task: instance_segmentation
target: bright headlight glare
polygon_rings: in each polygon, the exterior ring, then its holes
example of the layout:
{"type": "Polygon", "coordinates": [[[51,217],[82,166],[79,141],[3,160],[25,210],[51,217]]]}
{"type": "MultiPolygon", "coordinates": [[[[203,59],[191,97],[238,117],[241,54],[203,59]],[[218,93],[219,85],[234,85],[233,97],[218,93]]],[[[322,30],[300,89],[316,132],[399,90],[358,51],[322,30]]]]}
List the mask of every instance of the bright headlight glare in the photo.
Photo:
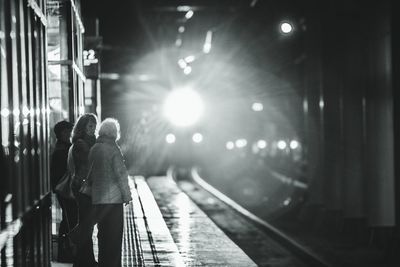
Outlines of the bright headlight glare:
{"type": "Polygon", "coordinates": [[[196,91],[188,89],[179,89],[171,92],[167,98],[164,105],[164,113],[167,118],[174,124],[178,126],[189,126],[195,124],[202,114],[204,109],[202,100],[196,91]]]}

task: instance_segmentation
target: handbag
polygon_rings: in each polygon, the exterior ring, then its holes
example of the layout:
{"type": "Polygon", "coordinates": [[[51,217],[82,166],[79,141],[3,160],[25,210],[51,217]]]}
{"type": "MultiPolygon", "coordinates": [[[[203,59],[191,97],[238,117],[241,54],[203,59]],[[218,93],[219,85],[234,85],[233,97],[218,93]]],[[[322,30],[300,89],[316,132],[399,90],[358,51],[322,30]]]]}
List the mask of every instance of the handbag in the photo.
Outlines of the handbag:
{"type": "Polygon", "coordinates": [[[68,232],[67,237],[70,242],[73,245],[77,245],[81,242],[80,241],[84,235],[83,231],[82,233],[82,228],[81,224],[78,223],[75,227],[68,232]]]}
{"type": "Polygon", "coordinates": [[[91,167],[85,180],[84,178],[81,186],[79,190],[79,192],[86,195],[91,197],[92,195],[92,180],[90,176],[91,176],[92,171],[93,167],[93,162],[91,166],[91,167]]]}
{"type": "Polygon", "coordinates": [[[58,183],[57,184],[54,190],[56,194],[60,195],[61,197],[69,199],[73,199],[75,198],[71,187],[72,181],[72,177],[68,170],[62,177],[58,183]]]}

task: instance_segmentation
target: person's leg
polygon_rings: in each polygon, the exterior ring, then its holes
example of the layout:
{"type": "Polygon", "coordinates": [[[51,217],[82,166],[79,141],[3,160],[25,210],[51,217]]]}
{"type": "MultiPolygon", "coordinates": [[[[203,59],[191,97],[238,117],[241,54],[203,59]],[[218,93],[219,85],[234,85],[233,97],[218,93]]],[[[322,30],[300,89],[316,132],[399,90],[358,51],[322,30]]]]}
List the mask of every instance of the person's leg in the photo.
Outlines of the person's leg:
{"type": "Polygon", "coordinates": [[[103,210],[102,217],[98,224],[99,258],[99,267],[120,267],[121,265],[122,235],[123,236],[123,204],[106,204],[101,206],[103,206],[103,210]]]}
{"type": "Polygon", "coordinates": [[[108,241],[106,237],[105,233],[107,230],[105,225],[104,227],[103,218],[108,215],[107,214],[108,210],[108,205],[104,204],[96,204],[98,205],[93,205],[94,207],[94,213],[95,221],[97,224],[98,234],[97,232],[98,244],[98,259],[99,267],[101,266],[105,266],[104,262],[106,262],[104,258],[107,254],[107,247],[106,245],[108,241]]]}
{"type": "Polygon", "coordinates": [[[78,232],[79,234],[79,238],[77,246],[77,253],[74,262],[74,267],[89,267],[94,266],[95,262],[93,247],[92,235],[93,231],[93,210],[90,197],[79,193],[77,195],[77,199],[79,214],[79,220],[78,227],[80,228],[78,232]]]}
{"type": "Polygon", "coordinates": [[[65,208],[65,204],[62,197],[61,197],[57,194],[56,193],[56,197],[61,209],[61,212],[62,218],[60,222],[59,231],[59,235],[68,231],[68,227],[66,217],[65,208]]]}
{"type": "Polygon", "coordinates": [[[78,209],[76,201],[72,199],[64,199],[64,208],[68,222],[69,226],[69,231],[72,229],[77,225],[78,221],[78,209]]]}
{"type": "Polygon", "coordinates": [[[73,253],[71,245],[66,236],[70,229],[69,226],[68,213],[67,208],[68,204],[65,198],[62,197],[57,194],[56,196],[61,208],[62,218],[59,228],[58,233],[58,255],[57,260],[60,262],[72,262],[73,258],[73,253]]]}

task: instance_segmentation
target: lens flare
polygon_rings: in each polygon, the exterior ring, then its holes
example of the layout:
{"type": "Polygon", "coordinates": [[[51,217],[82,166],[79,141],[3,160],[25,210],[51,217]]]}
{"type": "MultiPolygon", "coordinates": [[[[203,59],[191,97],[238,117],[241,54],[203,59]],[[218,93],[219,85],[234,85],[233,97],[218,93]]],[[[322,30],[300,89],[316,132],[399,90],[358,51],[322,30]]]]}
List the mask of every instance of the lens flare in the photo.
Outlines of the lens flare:
{"type": "Polygon", "coordinates": [[[168,96],[164,104],[164,114],[174,125],[183,127],[190,126],[194,124],[199,120],[202,115],[204,109],[202,100],[198,93],[192,90],[188,89],[178,89],[171,92],[168,96]]]}
{"type": "Polygon", "coordinates": [[[284,23],[281,23],[280,28],[281,32],[285,34],[288,34],[292,32],[293,31],[293,27],[290,23],[286,22],[282,22],[284,23]]]}

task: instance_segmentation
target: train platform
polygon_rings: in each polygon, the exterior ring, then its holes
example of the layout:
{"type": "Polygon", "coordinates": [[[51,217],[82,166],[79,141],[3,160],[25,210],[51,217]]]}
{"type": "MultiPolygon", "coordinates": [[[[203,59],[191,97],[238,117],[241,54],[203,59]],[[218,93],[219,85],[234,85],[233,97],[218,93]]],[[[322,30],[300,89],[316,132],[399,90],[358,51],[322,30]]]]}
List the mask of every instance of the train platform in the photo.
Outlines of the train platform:
{"type": "MultiPolygon", "coordinates": [[[[171,175],[146,178],[139,176],[130,177],[129,182],[133,201],[124,207],[125,219],[122,252],[122,266],[126,267],[137,266],[234,266],[242,267],[261,266],[288,267],[325,266],[323,267],[344,266],[393,267],[398,265],[383,261],[379,251],[370,247],[364,249],[357,245],[352,246],[348,243],[328,242],[326,238],[319,237],[302,229],[295,229],[289,225],[284,228],[281,224],[279,229],[285,229],[285,234],[264,221],[255,222],[245,218],[253,215],[242,216],[246,211],[238,210],[237,205],[220,192],[213,188],[199,177],[191,181],[186,179],[182,180],[175,180],[171,175]]],[[[97,228],[95,227],[93,235],[94,250],[96,259],[98,255],[97,244],[97,228]]],[[[69,267],[73,264],[52,262],[52,267],[69,267]]]]}
{"type": "MultiPolygon", "coordinates": [[[[219,197],[214,198],[214,194],[211,189],[202,190],[207,187],[198,182],[192,183],[187,180],[181,180],[175,181],[171,175],[146,178],[139,176],[131,177],[129,182],[133,199],[131,203],[124,207],[125,217],[125,223],[123,239],[122,266],[250,266],[300,267],[311,266],[368,266],[373,267],[383,266],[390,267],[399,265],[383,262],[375,249],[361,250],[357,247],[344,247],[321,241],[323,239],[314,236],[315,240],[310,241],[299,236],[304,229],[293,232],[289,229],[285,229],[293,239],[278,233],[271,233],[272,226],[268,225],[269,233],[264,232],[241,216],[229,204],[227,200],[219,201],[219,197]],[[299,248],[293,248],[296,242],[304,244],[299,248]],[[284,238],[283,242],[275,242],[284,238]],[[304,251],[299,253],[299,249],[304,251]]],[[[97,229],[96,226],[93,235],[95,256],[97,260],[97,229]]],[[[69,267],[73,264],[52,262],[52,267],[69,267]]]]}
{"type": "MultiPolygon", "coordinates": [[[[231,266],[250,267],[258,265],[222,231],[187,195],[180,190],[175,182],[168,176],[146,178],[136,176],[130,178],[130,185],[133,199],[131,203],[124,208],[125,216],[125,223],[123,239],[122,260],[122,266],[231,266]]],[[[95,257],[97,258],[97,230],[96,227],[93,236],[95,257]]],[[[72,266],[72,264],[53,262],[51,266],[72,266]]]]}

